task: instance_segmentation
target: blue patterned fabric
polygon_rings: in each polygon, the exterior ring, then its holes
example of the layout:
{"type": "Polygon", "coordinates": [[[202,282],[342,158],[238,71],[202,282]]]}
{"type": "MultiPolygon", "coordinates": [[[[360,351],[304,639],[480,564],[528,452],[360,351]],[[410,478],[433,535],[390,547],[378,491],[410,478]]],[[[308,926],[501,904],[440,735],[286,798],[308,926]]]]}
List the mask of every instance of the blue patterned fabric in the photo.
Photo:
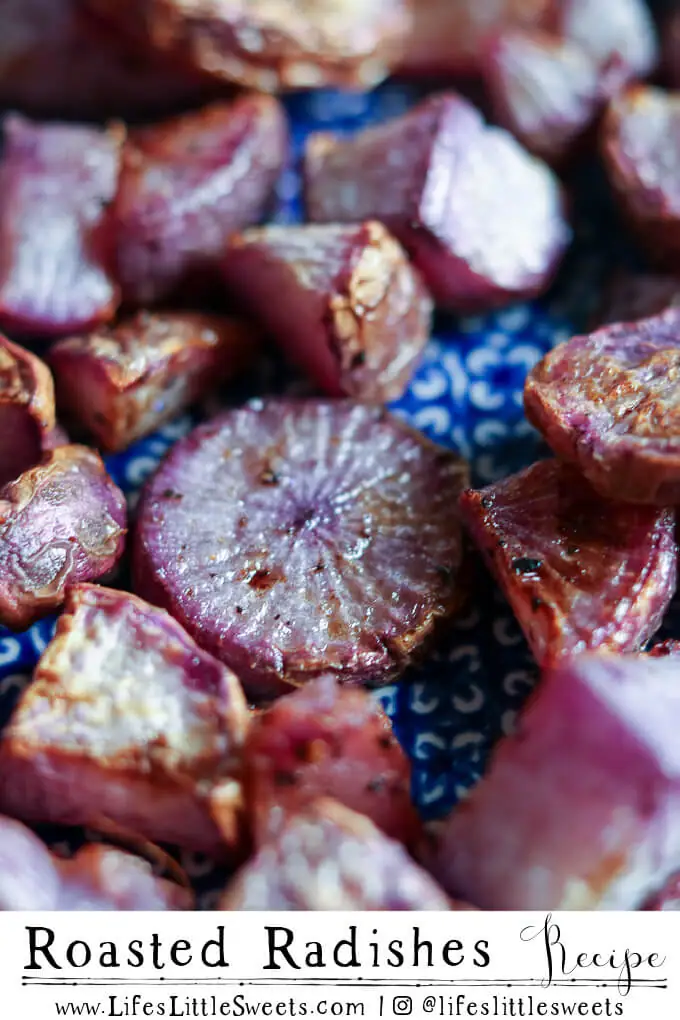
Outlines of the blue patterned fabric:
{"type": "MultiPolygon", "coordinates": [[[[586,206],[581,212],[577,251],[554,294],[543,302],[519,305],[485,318],[439,319],[423,361],[404,397],[394,405],[395,411],[438,442],[458,448],[470,461],[475,485],[490,482],[536,459],[541,450],[538,438],[523,417],[522,392],[526,373],[549,348],[572,333],[595,293],[604,241],[591,213],[603,206],[589,171],[586,206]]],[[[480,565],[471,608],[454,626],[449,646],[400,683],[378,693],[414,763],[414,796],[426,818],[444,814],[480,774],[490,748],[502,733],[508,730],[536,679],[535,666],[511,612],[480,565]]],[[[410,90],[390,84],[372,95],[345,95],[325,92],[292,98],[288,103],[294,135],[294,157],[279,183],[277,222],[294,222],[301,218],[298,160],[306,134],[312,130],[352,130],[403,112],[416,96],[410,90]]],[[[53,621],[43,621],[21,636],[0,629],[0,721],[6,718],[52,632],[53,621]]],[[[192,419],[188,415],[122,454],[107,459],[110,472],[134,503],[139,487],[171,444],[191,427],[192,419]]],[[[185,866],[207,892],[202,905],[210,905],[217,881],[206,862],[184,858],[185,866]]]]}

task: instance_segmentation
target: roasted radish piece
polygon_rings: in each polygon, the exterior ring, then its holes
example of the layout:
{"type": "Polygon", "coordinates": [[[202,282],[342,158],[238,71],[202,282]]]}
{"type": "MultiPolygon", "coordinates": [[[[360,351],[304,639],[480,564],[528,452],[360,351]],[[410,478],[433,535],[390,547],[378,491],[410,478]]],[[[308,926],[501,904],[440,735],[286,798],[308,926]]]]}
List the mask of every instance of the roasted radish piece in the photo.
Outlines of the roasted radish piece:
{"type": "Polygon", "coordinates": [[[164,842],[218,856],[235,849],[240,838],[241,785],[239,781],[240,757],[248,720],[247,707],[238,680],[228,669],[198,648],[177,623],[165,613],[126,593],[84,584],[71,590],[54,638],[40,660],[32,684],[26,689],[0,742],[0,803],[10,814],[31,821],[94,826],[113,823],[154,843],[164,842]],[[221,833],[211,817],[210,797],[220,802],[221,833]]]}
{"type": "Polygon", "coordinates": [[[90,334],[59,341],[50,348],[49,360],[54,373],[59,407],[65,418],[84,429],[105,451],[118,451],[151,432],[245,367],[257,352],[257,338],[253,330],[237,320],[197,314],[166,313],[155,315],[140,313],[116,326],[102,328],[90,334]]]}
{"type": "Polygon", "coordinates": [[[240,0],[226,5],[222,0],[204,0],[200,5],[174,0],[87,0],[87,6],[126,36],[142,44],[150,52],[168,57],[179,67],[205,72],[216,78],[263,91],[316,88],[332,86],[368,89],[385,77],[402,48],[411,24],[409,0],[287,0],[240,0]]]}
{"type": "Polygon", "coordinates": [[[601,144],[604,162],[610,182],[628,221],[654,263],[675,272],[680,268],[680,182],[675,171],[680,155],[680,95],[655,88],[636,85],[629,88],[610,104],[603,122],[601,144]]]}
{"type": "Polygon", "coordinates": [[[0,911],[36,910],[52,908],[59,900],[61,882],[57,862],[39,838],[31,831],[16,820],[0,816],[0,911]]]}
{"type": "Polygon", "coordinates": [[[82,446],[64,445],[56,448],[39,464],[0,489],[0,623],[17,630],[22,630],[63,603],[68,587],[79,582],[97,579],[111,571],[122,553],[126,531],[126,509],[124,496],[107,474],[100,458],[94,451],[82,446]]]}
{"type": "Polygon", "coordinates": [[[417,0],[413,5],[413,26],[408,38],[406,50],[397,70],[404,75],[430,78],[463,74],[476,74],[480,70],[486,42],[489,36],[513,27],[536,27],[553,24],[555,0],[417,0]]]}
{"type": "Polygon", "coordinates": [[[235,298],[240,299],[251,314],[267,330],[293,362],[306,371],[322,390],[332,396],[347,395],[383,403],[401,397],[430,334],[432,303],[417,273],[401,248],[380,223],[370,222],[357,226],[335,225],[273,226],[251,230],[234,239],[223,263],[226,281],[235,298]]]}
{"type": "Polygon", "coordinates": [[[622,76],[628,79],[647,77],[654,69],[658,59],[658,48],[655,28],[647,3],[643,0],[558,0],[554,20],[560,33],[582,47],[601,66],[617,64],[622,76]]]}
{"type": "Polygon", "coordinates": [[[677,384],[680,377],[680,309],[672,308],[658,316],[633,323],[613,325],[584,336],[577,336],[553,349],[531,372],[525,386],[525,407],[528,419],[541,431],[557,456],[575,464],[602,496],[660,506],[680,503],[680,403],[677,384]]]}
{"type": "Polygon", "coordinates": [[[644,0],[418,0],[414,5],[414,24],[399,70],[406,74],[432,76],[479,73],[489,38],[513,30],[543,30],[552,32],[579,45],[601,66],[616,62],[626,78],[644,77],[653,69],[657,59],[657,46],[655,30],[644,0]]]}
{"type": "Polygon", "coordinates": [[[512,607],[539,664],[546,665],[587,650],[602,648],[622,652],[638,651],[657,630],[675,592],[677,551],[674,537],[675,519],[673,511],[613,502],[599,497],[574,469],[550,459],[480,491],[469,490],[460,498],[463,518],[512,607]]]}
{"type": "Polygon", "coordinates": [[[407,854],[401,845],[385,836],[366,818],[329,799],[320,799],[299,813],[281,820],[280,828],[241,871],[225,891],[218,910],[315,910],[411,910],[428,911],[452,909],[448,899],[435,883],[407,854]]]}
{"type": "Polygon", "coordinates": [[[571,234],[564,218],[560,184],[546,165],[530,156],[506,131],[485,125],[478,111],[465,100],[453,93],[432,97],[404,116],[344,139],[327,134],[312,135],[307,145],[305,165],[308,218],[318,222],[356,222],[371,218],[381,220],[406,247],[438,305],[460,312],[481,311],[541,292],[552,279],[571,234]]]}
{"type": "Polygon", "coordinates": [[[118,291],[112,275],[114,253],[114,226],[110,210],[118,182],[122,129],[101,130],[91,127],[60,124],[37,124],[15,115],[4,120],[4,146],[0,163],[0,325],[11,332],[54,336],[90,327],[113,317],[118,301],[118,291]]]}
{"type": "Polygon", "coordinates": [[[54,908],[63,911],[102,910],[134,911],[175,910],[191,909],[194,904],[193,894],[186,888],[154,875],[151,865],[145,860],[110,846],[90,844],[78,851],[73,858],[59,862],[60,888],[58,901],[54,908]]]}
{"type": "Polygon", "coordinates": [[[456,502],[467,477],[467,466],[456,455],[427,441],[381,408],[346,401],[284,400],[253,401],[202,426],[176,444],[142,494],[136,540],[135,575],[138,592],[169,610],[201,644],[237,672],[251,697],[262,701],[329,672],[342,681],[378,685],[398,677],[438,624],[450,618],[460,607],[462,544],[456,502]]]}
{"type": "Polygon", "coordinates": [[[0,335],[0,487],[16,479],[19,475],[33,467],[40,461],[44,451],[52,446],[55,436],[55,409],[53,381],[48,368],[39,358],[0,335]]]}
{"type": "Polygon", "coordinates": [[[302,690],[281,699],[253,722],[245,749],[246,799],[252,806],[255,836],[258,846],[264,842],[272,826],[279,824],[282,814],[292,815],[317,798],[327,796],[366,816],[389,836],[411,846],[420,834],[421,826],[410,797],[410,764],[395,737],[389,719],[371,696],[362,690],[339,686],[331,676],[309,684],[302,690]]]}
{"type": "Polygon", "coordinates": [[[646,911],[680,911],[680,873],[676,872],[669,879],[665,886],[647,901],[642,909],[646,911]]]}
{"type": "Polygon", "coordinates": [[[0,36],[0,108],[20,109],[38,116],[103,119],[110,116],[140,117],[162,114],[185,104],[199,101],[208,92],[205,81],[192,74],[168,68],[147,54],[140,54],[104,26],[99,25],[81,11],[80,0],[1,0],[2,32],[0,36]]]}
{"type": "Polygon", "coordinates": [[[217,266],[231,234],[259,221],[266,209],[287,153],[287,131],[284,110],[273,97],[246,95],[230,103],[216,103],[203,109],[133,133],[127,145],[115,211],[118,231],[117,264],[125,302],[145,306],[175,295],[183,286],[205,284],[205,277],[217,276],[217,266]]]}
{"type": "Polygon", "coordinates": [[[512,132],[531,151],[552,163],[560,163],[570,156],[601,110],[616,84],[621,82],[621,74],[617,67],[603,68],[580,46],[568,40],[547,33],[510,30],[496,37],[488,48],[484,64],[485,76],[491,95],[496,119],[512,132]]]}
{"type": "Polygon", "coordinates": [[[652,646],[646,653],[653,657],[661,657],[676,656],[680,654],[680,641],[675,639],[668,639],[652,646]]]}
{"type": "Polygon", "coordinates": [[[434,875],[452,895],[463,895],[485,910],[536,910],[637,909],[676,870],[680,856],[680,749],[677,738],[680,704],[677,663],[673,659],[591,654],[569,659],[545,675],[520,719],[518,732],[499,743],[486,775],[445,824],[430,864],[434,875]]]}
{"type": "Polygon", "coordinates": [[[13,819],[0,817],[0,911],[47,910],[71,911],[86,910],[137,910],[141,911],[189,909],[193,903],[192,893],[169,881],[154,876],[151,866],[144,860],[109,846],[88,844],[67,861],[55,857],[32,831],[13,819]]]}
{"type": "Polygon", "coordinates": [[[604,290],[603,298],[596,312],[593,323],[594,329],[606,325],[633,322],[660,314],[670,308],[680,306],[680,280],[674,277],[644,273],[637,273],[620,270],[613,274],[604,290]]]}

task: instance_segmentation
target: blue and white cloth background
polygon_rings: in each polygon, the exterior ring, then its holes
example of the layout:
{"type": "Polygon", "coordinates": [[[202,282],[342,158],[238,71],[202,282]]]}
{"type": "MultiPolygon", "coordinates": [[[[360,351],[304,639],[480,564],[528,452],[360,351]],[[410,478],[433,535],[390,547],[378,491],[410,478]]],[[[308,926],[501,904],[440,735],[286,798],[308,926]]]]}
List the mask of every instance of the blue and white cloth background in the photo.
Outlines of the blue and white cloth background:
{"type": "MultiPolygon", "coordinates": [[[[538,438],[523,416],[522,394],[525,375],[546,351],[580,327],[595,296],[608,249],[621,252],[619,241],[611,237],[611,221],[601,218],[606,199],[598,186],[596,170],[585,172],[577,244],[552,295],[540,302],[517,305],[490,316],[460,320],[439,318],[425,356],[405,396],[394,405],[394,410],[439,443],[455,447],[470,460],[474,484],[486,484],[537,459],[543,451],[538,438]]],[[[426,818],[445,813],[480,775],[493,742],[510,729],[538,674],[511,611],[481,567],[472,603],[453,628],[448,646],[400,683],[377,692],[413,762],[413,795],[426,818]]],[[[403,113],[416,97],[415,91],[391,84],[368,96],[324,92],[291,98],[288,102],[296,153],[280,182],[276,222],[295,222],[301,220],[300,177],[296,166],[306,134],[314,130],[350,131],[403,113]]],[[[21,636],[0,629],[0,723],[7,718],[36,661],[52,635],[54,620],[43,620],[21,636]]],[[[173,442],[192,426],[192,418],[187,415],[106,462],[112,475],[128,495],[132,508],[141,484],[173,442]]],[[[217,880],[208,863],[188,856],[183,863],[205,893],[202,906],[212,903],[217,880]]]]}

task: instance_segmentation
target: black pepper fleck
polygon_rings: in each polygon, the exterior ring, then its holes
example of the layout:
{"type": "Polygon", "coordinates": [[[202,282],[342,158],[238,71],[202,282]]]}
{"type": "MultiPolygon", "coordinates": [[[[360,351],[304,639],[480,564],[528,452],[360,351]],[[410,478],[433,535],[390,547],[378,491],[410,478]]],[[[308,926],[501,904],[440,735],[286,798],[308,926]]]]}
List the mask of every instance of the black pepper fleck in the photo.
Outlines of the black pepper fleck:
{"type": "Polygon", "coordinates": [[[274,780],[276,786],[285,787],[295,786],[297,782],[296,776],[292,772],[276,771],[274,774],[274,780]]]}
{"type": "Polygon", "coordinates": [[[536,573],[542,568],[542,560],[535,558],[521,557],[512,560],[512,567],[515,572],[519,574],[530,573],[536,573]]]}

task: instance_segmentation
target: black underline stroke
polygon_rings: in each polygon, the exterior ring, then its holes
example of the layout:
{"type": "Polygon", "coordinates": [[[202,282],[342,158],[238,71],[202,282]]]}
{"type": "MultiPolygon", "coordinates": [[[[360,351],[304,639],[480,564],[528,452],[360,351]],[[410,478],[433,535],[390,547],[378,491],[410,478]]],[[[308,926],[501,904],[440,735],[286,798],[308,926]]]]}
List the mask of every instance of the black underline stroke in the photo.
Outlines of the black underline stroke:
{"type": "Polygon", "coordinates": [[[23,986],[115,987],[136,986],[163,987],[278,987],[289,985],[300,987],[393,988],[448,988],[465,987],[488,988],[519,987],[548,989],[552,987],[569,988],[650,988],[667,990],[668,982],[666,978],[645,978],[635,977],[620,979],[584,978],[555,979],[549,982],[544,978],[494,979],[364,979],[359,977],[331,979],[327,978],[287,977],[247,979],[215,977],[201,979],[191,978],[142,977],[138,978],[109,977],[81,978],[52,976],[48,978],[41,976],[22,975],[23,986]]]}

